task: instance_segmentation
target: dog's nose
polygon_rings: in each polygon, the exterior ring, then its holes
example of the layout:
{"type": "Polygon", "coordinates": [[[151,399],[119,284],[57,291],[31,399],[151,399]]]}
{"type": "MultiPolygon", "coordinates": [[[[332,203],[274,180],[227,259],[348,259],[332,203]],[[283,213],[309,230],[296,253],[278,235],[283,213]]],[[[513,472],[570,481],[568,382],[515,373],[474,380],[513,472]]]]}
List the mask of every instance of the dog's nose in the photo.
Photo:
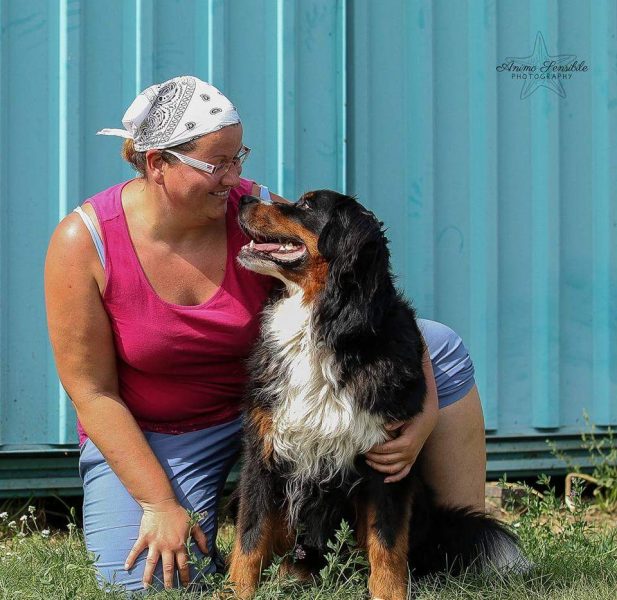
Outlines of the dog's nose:
{"type": "Polygon", "coordinates": [[[243,195],[240,199],[240,204],[241,206],[260,201],[257,197],[250,195],[243,195]]]}

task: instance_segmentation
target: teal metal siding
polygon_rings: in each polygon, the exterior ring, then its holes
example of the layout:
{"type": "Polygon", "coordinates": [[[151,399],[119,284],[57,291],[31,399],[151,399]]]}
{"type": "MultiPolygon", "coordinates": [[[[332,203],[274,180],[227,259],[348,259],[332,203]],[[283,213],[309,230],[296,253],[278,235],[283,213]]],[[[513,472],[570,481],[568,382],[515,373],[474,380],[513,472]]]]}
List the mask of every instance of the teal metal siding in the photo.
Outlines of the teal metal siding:
{"type": "Polygon", "coordinates": [[[119,157],[120,140],[94,136],[98,128],[119,126],[122,114],[138,90],[178,74],[193,73],[216,84],[234,101],[245,123],[245,141],[254,151],[244,173],[292,199],[307,189],[331,187],[356,195],[386,223],[398,280],[424,317],[438,319],[460,332],[473,356],[491,441],[576,435],[583,426],[582,411],[586,407],[596,425],[617,425],[616,202],[612,174],[616,172],[617,6],[608,0],[519,1],[289,0],[80,0],[0,0],[0,396],[0,450],[75,444],[74,413],[59,384],[47,337],[43,300],[43,264],[48,240],[59,219],[88,196],[132,175],[119,157]],[[574,54],[591,68],[565,82],[566,98],[542,87],[522,101],[521,82],[495,70],[508,57],[530,55],[539,30],[551,54],[574,54]]]}
{"type": "Polygon", "coordinates": [[[576,433],[581,427],[582,408],[588,408],[595,423],[609,426],[617,421],[615,334],[615,198],[608,179],[615,161],[615,46],[615,3],[562,2],[467,2],[386,3],[390,10],[374,2],[350,2],[353,48],[349,65],[350,189],[371,205],[390,227],[396,272],[421,313],[450,324],[462,334],[474,358],[489,431],[494,437],[576,433]],[[591,65],[591,71],[566,83],[566,99],[542,87],[524,101],[518,96],[522,84],[500,75],[494,68],[508,57],[530,55],[538,31],[542,31],[552,54],[574,54],[591,65]]]}

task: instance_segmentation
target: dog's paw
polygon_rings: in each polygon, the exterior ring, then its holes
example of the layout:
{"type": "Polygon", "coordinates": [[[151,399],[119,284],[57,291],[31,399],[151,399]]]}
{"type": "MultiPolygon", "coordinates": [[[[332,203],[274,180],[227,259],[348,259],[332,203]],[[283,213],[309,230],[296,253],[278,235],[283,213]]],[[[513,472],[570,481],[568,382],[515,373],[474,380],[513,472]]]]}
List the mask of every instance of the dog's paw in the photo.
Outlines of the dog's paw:
{"type": "Polygon", "coordinates": [[[309,567],[297,561],[295,562],[290,558],[285,558],[280,565],[278,571],[279,577],[284,578],[288,577],[297,579],[299,581],[304,583],[312,581],[312,573],[309,567]]]}
{"type": "Polygon", "coordinates": [[[247,600],[251,598],[253,594],[243,595],[239,594],[231,583],[227,583],[222,589],[217,591],[211,596],[212,600],[247,600]]]}

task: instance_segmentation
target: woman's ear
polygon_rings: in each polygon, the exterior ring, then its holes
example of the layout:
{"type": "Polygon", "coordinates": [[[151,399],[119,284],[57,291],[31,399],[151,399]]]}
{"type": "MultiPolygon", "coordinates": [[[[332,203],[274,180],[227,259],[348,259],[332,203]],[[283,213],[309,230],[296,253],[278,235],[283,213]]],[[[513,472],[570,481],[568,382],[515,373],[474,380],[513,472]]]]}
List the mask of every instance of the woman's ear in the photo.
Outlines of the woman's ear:
{"type": "Polygon", "coordinates": [[[148,176],[147,178],[153,180],[156,184],[162,185],[164,181],[164,170],[168,164],[163,159],[161,150],[154,149],[146,151],[145,159],[146,161],[146,172],[148,176]]]}

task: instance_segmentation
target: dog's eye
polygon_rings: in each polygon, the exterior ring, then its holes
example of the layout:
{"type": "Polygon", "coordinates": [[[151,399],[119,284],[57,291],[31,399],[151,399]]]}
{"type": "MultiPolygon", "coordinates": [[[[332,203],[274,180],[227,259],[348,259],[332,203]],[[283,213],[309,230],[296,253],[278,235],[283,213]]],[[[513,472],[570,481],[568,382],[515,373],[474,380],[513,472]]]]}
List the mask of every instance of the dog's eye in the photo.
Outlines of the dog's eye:
{"type": "Polygon", "coordinates": [[[310,205],[309,207],[307,200],[305,198],[301,198],[296,204],[297,207],[303,209],[310,209],[310,205]]]}

